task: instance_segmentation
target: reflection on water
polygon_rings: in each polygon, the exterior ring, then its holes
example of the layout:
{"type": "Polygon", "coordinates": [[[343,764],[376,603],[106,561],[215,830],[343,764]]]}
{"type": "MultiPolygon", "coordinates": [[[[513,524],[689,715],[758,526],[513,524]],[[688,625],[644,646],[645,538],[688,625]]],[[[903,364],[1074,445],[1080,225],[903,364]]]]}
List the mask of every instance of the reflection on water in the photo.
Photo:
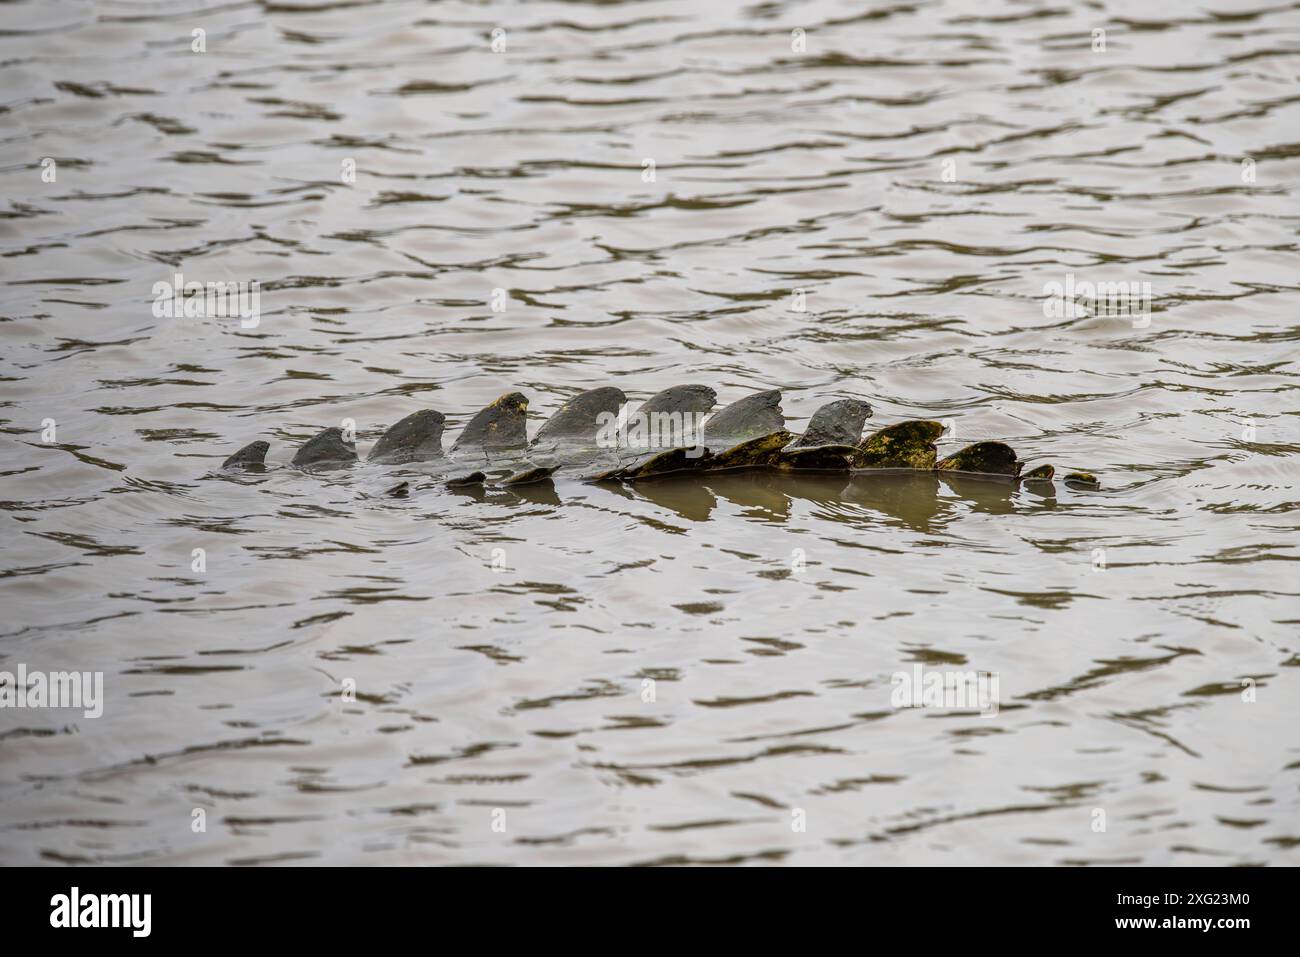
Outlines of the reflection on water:
{"type": "Polygon", "coordinates": [[[1120,5],[745,3],[147,5],[32,0],[0,11],[0,371],[4,384],[0,669],[103,671],[105,712],[0,709],[0,863],[1295,863],[1300,834],[1294,706],[1300,664],[1295,414],[1297,176],[1296,8],[1232,2],[1175,12],[1120,5]],[[363,451],[394,421],[421,407],[446,413],[448,437],[503,391],[522,390],[536,425],[576,390],[615,384],[636,401],[679,381],[712,385],[722,401],[779,386],[793,429],[831,397],[866,399],[880,425],[918,416],[950,421],[942,453],[979,438],[1007,439],[1029,463],[1097,472],[1101,491],[942,475],[730,474],[612,486],[556,480],[506,489],[450,488],[421,466],[231,476],[212,471],[235,449],[263,437],[278,464],[318,429],[353,420],[363,451]],[[893,679],[921,667],[1000,676],[998,715],[892,707],[893,679]],[[153,286],[179,273],[196,282],[259,282],[260,321],[155,316],[153,286]],[[1044,309],[1046,287],[1075,281],[1151,283],[1150,322],[1044,309]]]}

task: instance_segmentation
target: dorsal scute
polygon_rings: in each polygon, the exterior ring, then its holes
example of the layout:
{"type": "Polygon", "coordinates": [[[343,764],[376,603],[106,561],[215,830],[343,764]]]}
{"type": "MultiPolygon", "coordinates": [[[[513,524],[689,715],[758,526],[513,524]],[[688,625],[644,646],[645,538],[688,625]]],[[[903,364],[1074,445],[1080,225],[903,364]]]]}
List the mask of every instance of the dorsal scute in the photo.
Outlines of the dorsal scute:
{"type": "Polygon", "coordinates": [[[669,387],[653,395],[633,411],[629,411],[620,424],[617,445],[627,454],[640,454],[699,444],[704,420],[716,403],[716,392],[709,386],[689,384],[669,387]]]}
{"type": "Polygon", "coordinates": [[[636,411],[641,414],[660,413],[689,413],[697,415],[707,414],[715,406],[717,397],[715,390],[707,386],[695,384],[689,384],[669,387],[655,394],[640,405],[636,411]]]}
{"type": "Polygon", "coordinates": [[[579,393],[567,400],[542,426],[531,444],[535,447],[563,443],[588,444],[595,446],[598,431],[617,419],[620,408],[626,400],[625,394],[617,387],[603,387],[579,393]]]}
{"type": "Polygon", "coordinates": [[[942,424],[929,420],[908,420],[881,429],[867,436],[857,445],[853,463],[854,468],[896,468],[929,470],[935,468],[937,451],[934,441],[945,431],[942,424]]]}
{"type": "Polygon", "coordinates": [[[703,444],[714,450],[729,448],[741,442],[782,431],[785,426],[785,419],[781,407],[781,390],[775,389],[753,393],[725,407],[706,420],[703,429],[703,444]]]}
{"type": "Polygon", "coordinates": [[[852,446],[861,442],[864,423],[872,414],[872,406],[861,400],[849,398],[836,400],[821,406],[813,414],[804,433],[792,445],[796,448],[806,448],[820,446],[852,446]]]}
{"type": "Polygon", "coordinates": [[[253,471],[265,467],[265,456],[269,448],[269,443],[263,440],[256,440],[240,449],[226,459],[223,463],[222,468],[227,470],[242,469],[253,471]]]}
{"type": "Polygon", "coordinates": [[[1019,476],[1021,465],[1013,449],[1005,443],[992,441],[984,441],[969,445],[937,462],[936,469],[940,471],[964,472],[991,475],[1002,475],[1014,478],[1019,476]]]}
{"type": "Polygon", "coordinates": [[[445,415],[434,410],[426,409],[414,412],[403,418],[386,430],[369,453],[368,460],[386,464],[401,464],[438,458],[442,455],[441,439],[445,423],[445,415]]]}
{"type": "Polygon", "coordinates": [[[510,392],[499,397],[475,414],[465,426],[452,447],[451,453],[501,450],[521,448],[527,444],[526,416],[528,407],[528,400],[521,392],[510,392]]]}
{"type": "Polygon", "coordinates": [[[296,453],[291,464],[300,468],[323,467],[339,467],[356,463],[357,457],[354,441],[338,427],[331,427],[323,430],[307,441],[296,453]]]}

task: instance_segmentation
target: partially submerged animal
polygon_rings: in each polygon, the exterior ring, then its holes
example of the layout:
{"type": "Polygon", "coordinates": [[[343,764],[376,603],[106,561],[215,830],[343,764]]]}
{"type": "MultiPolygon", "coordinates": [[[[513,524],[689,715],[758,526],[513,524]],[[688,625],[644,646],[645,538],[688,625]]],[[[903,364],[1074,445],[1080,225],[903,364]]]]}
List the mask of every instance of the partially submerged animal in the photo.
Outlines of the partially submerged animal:
{"type": "MultiPolygon", "coordinates": [[[[455,488],[484,484],[514,486],[546,481],[560,471],[581,481],[627,483],[738,470],[853,472],[868,470],[934,471],[992,476],[1012,481],[1052,482],[1055,468],[1047,463],[1022,474],[1023,464],[1009,446],[1000,442],[977,442],[941,459],[934,444],[945,428],[930,420],[903,421],[863,436],[863,428],[873,409],[858,399],[838,399],[815,410],[802,436],[786,430],[779,389],[752,393],[711,414],[717,394],[707,386],[681,384],[657,393],[629,414],[622,390],[604,386],[571,397],[528,439],[526,396],[508,392],[472,416],[448,451],[441,446],[446,416],[431,409],[414,412],[387,429],[371,449],[367,460],[383,464],[411,465],[455,488]]],[[[306,470],[345,468],[359,461],[354,443],[342,429],[332,426],[314,436],[295,452],[290,466],[306,470]]],[[[267,442],[258,440],[240,449],[222,463],[228,471],[266,471],[267,442]]],[[[1095,489],[1096,478],[1078,471],[1065,476],[1067,484],[1095,489]]],[[[401,496],[410,486],[404,482],[388,492],[401,496]]]]}

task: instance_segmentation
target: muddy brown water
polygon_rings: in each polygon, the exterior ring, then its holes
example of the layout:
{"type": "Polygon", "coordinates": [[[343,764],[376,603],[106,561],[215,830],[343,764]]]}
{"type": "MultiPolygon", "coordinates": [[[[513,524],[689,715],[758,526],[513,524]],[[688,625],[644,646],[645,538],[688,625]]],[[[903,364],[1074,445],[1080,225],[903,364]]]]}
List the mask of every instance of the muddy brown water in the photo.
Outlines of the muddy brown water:
{"type": "Polygon", "coordinates": [[[39,3],[0,5],[1,668],[103,672],[105,712],[0,709],[0,863],[301,863],[1296,864],[1300,830],[1297,327],[1300,11],[1290,3],[492,3],[39,3]],[[1007,439],[1027,461],[1095,471],[1102,490],[1031,488],[935,475],[795,478],[746,474],[611,490],[565,481],[510,493],[379,495],[392,469],[234,481],[211,474],[226,454],[260,436],[279,463],[316,430],[353,419],[363,449],[400,416],[427,406],[448,414],[450,438],[479,406],[514,388],[530,396],[533,426],[576,390],[615,384],[637,399],[679,381],[713,385],[724,401],[779,386],[794,428],[832,397],[866,398],[879,425],[917,416],[947,421],[944,453],[977,438],[1007,439]],[[259,281],[261,321],[154,316],[153,287],[180,272],[190,281],[259,281]],[[998,714],[893,706],[894,674],[996,673],[998,714]],[[1052,315],[1044,290],[1067,281],[1150,283],[1143,315],[1052,315]]]}

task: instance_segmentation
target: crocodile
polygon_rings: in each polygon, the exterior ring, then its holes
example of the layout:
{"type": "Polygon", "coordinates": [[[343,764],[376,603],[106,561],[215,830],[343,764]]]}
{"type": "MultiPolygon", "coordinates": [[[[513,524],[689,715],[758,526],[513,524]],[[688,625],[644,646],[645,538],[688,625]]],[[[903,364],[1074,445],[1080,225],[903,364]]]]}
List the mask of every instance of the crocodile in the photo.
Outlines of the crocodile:
{"type": "MultiPolygon", "coordinates": [[[[1013,449],[1003,442],[981,440],[940,459],[935,444],[945,428],[935,420],[904,420],[863,435],[864,426],[874,412],[867,402],[852,398],[837,399],[814,410],[802,435],[787,430],[780,389],[753,392],[714,412],[717,394],[710,386],[676,385],[653,395],[632,412],[624,391],[610,385],[581,392],[566,400],[529,439],[527,424],[528,399],[520,392],[505,393],[471,417],[448,450],[442,446],[447,416],[430,408],[413,412],[389,427],[368,452],[367,462],[410,467],[452,489],[481,485],[500,488],[546,482],[559,472],[583,482],[628,484],[722,472],[750,470],[854,473],[869,470],[901,470],[975,475],[1025,483],[1052,483],[1056,468],[1046,463],[1026,471],[1013,449]]],[[[320,431],[297,449],[287,467],[310,473],[351,467],[360,461],[354,438],[339,426],[320,431]]],[[[261,473],[277,467],[266,462],[270,443],[257,439],[230,455],[221,465],[224,472],[261,473]]],[[[1063,479],[1077,489],[1100,487],[1092,473],[1070,472],[1063,479]]],[[[404,496],[411,484],[405,481],[387,491],[404,496]]]]}

